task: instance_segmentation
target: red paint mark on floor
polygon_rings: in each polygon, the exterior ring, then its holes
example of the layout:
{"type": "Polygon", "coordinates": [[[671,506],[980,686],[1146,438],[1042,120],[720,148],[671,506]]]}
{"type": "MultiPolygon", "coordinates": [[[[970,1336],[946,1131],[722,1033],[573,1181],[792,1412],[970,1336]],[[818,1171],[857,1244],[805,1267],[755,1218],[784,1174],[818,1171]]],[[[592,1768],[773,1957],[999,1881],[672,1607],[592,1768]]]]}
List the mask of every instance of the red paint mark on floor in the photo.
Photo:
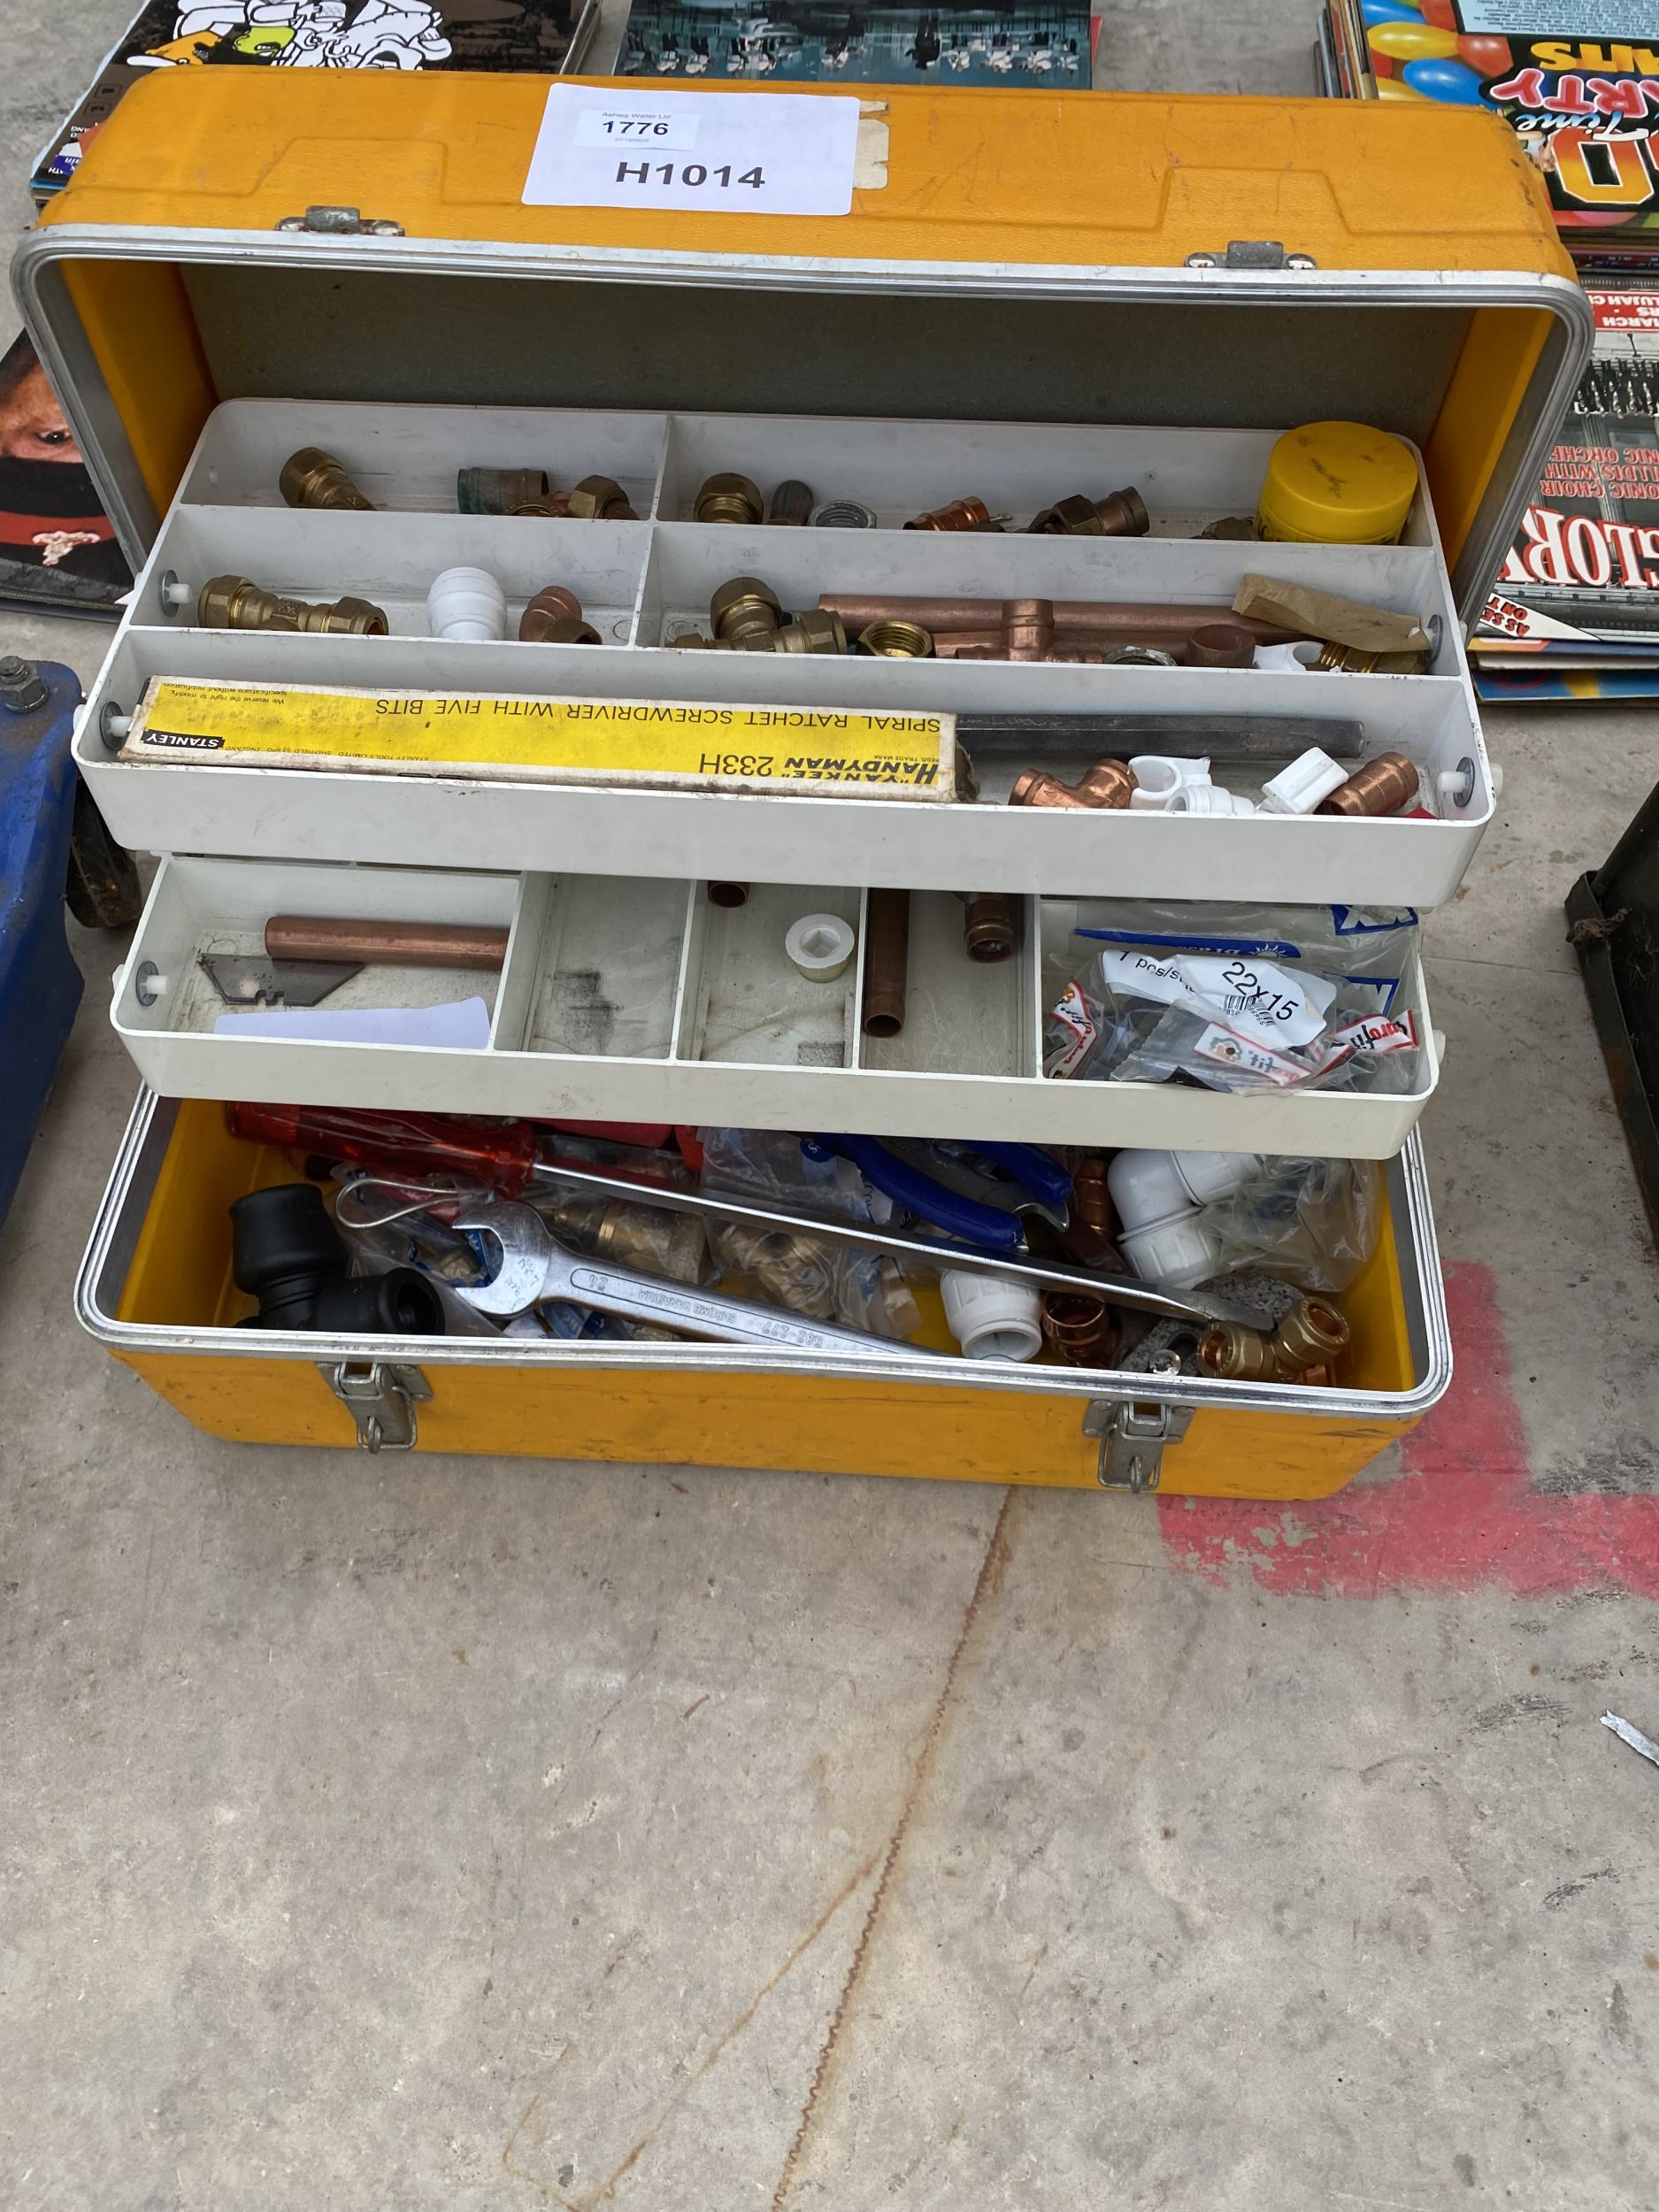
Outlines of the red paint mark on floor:
{"type": "Polygon", "coordinates": [[[1445,1279],[1457,1369],[1448,1397],[1402,1440],[1398,1478],[1351,1486],[1327,1500],[1283,1506],[1235,1500],[1161,1498],[1157,1504],[1165,1553],[1179,1569],[1219,1582],[1236,1568],[1248,1568],[1259,1586],[1278,1594],[1369,1596],[1396,1589],[1463,1593],[1486,1585],[1531,1596],[1601,1587],[1659,1597],[1659,1497],[1535,1493],[1524,1426],[1511,1387],[1509,1356],[1490,1270],[1467,1263],[1448,1265],[1445,1279]]]}

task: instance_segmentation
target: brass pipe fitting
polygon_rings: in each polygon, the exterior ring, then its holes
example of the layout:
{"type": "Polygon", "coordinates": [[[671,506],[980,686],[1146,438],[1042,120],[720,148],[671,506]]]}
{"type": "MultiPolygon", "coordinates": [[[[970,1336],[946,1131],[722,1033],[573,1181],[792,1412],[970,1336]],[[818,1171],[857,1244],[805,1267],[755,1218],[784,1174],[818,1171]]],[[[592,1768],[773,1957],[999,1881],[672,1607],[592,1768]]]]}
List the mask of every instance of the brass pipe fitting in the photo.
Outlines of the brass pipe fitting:
{"type": "Polygon", "coordinates": [[[1317,672],[1402,674],[1423,673],[1428,669],[1432,656],[1424,651],[1368,651],[1328,642],[1313,665],[1317,672]]]}
{"type": "Polygon", "coordinates": [[[197,625],[216,629],[296,631],[326,634],[382,636],[388,634],[388,620],[382,609],[357,597],[346,596],[330,604],[315,604],[273,594],[243,577],[231,575],[211,578],[203,588],[197,602],[197,625]]]}
{"type": "Polygon", "coordinates": [[[1103,1300],[1087,1293],[1048,1288],[1041,1293],[1041,1325],[1045,1339],[1066,1364],[1077,1367],[1108,1366],[1116,1351],[1118,1335],[1117,1325],[1103,1300]]]}
{"type": "Polygon", "coordinates": [[[460,513],[499,516],[523,511],[527,506],[548,501],[549,488],[548,476],[542,470],[480,467],[463,467],[457,472],[457,506],[460,513]]]}
{"type": "Polygon", "coordinates": [[[563,587],[553,585],[542,588],[530,599],[520,619],[518,632],[520,641],[538,642],[545,641],[549,628],[557,623],[583,620],[583,607],[573,593],[563,587]]]}
{"type": "Polygon", "coordinates": [[[282,466],[278,483],[283,500],[291,507],[373,511],[373,503],[361,493],[342,462],[319,449],[306,448],[293,454],[282,466]]]}
{"type": "Polygon", "coordinates": [[[997,963],[1012,956],[1016,947],[1017,927],[1013,900],[1006,894],[960,894],[964,908],[963,925],[964,948],[971,960],[979,964],[997,963]]]}
{"type": "MultiPolygon", "coordinates": [[[[868,625],[858,640],[856,650],[861,653],[882,657],[918,658],[932,657],[934,642],[929,633],[919,625],[898,619],[868,625]]],[[[840,627],[841,618],[833,616],[840,627]]]]}
{"type": "Polygon", "coordinates": [[[767,510],[766,521],[769,526],[806,526],[810,522],[816,500],[811,488],[800,480],[785,480],[775,488],[767,510]]]}
{"type": "Polygon", "coordinates": [[[725,472],[710,475],[700,487],[694,502],[693,518],[702,524],[758,525],[765,511],[759,490],[753,481],[741,474],[725,472]]]}
{"type": "MultiPolygon", "coordinates": [[[[1302,634],[1258,618],[1236,615],[1222,603],[1065,601],[1050,602],[1055,631],[1069,643],[1133,641],[1184,648],[1197,626],[1221,624],[1242,627],[1260,643],[1294,642],[1302,634]]],[[[933,634],[937,649],[942,645],[941,633],[986,632],[1005,620],[1005,603],[984,598],[887,595],[877,597],[835,592],[820,595],[819,605],[840,615],[851,636],[877,621],[897,618],[918,623],[933,634]]]]}
{"type": "Polygon", "coordinates": [[[1125,643],[1110,647],[1101,654],[1102,664],[1116,665],[1171,667],[1179,665],[1175,654],[1161,647],[1133,643],[1125,643]]]}
{"type": "Polygon", "coordinates": [[[689,629],[663,641],[669,649],[718,649],[720,641],[710,639],[698,631],[689,629]]]}
{"type": "Polygon", "coordinates": [[[838,618],[821,610],[808,610],[773,633],[771,643],[773,650],[789,653],[844,655],[849,649],[845,630],[838,618]]]}
{"type": "Polygon", "coordinates": [[[910,898],[909,890],[871,888],[867,894],[862,1025],[864,1035],[878,1038],[892,1038],[902,1032],[906,1014],[910,898]]]}
{"type": "Polygon", "coordinates": [[[571,518],[634,521],[639,519],[620,485],[609,476],[588,476],[570,489],[567,499],[567,513],[571,518]]]}
{"type": "Polygon", "coordinates": [[[770,649],[771,637],[783,626],[782,608],[776,595],[764,581],[754,577],[741,576],[728,580],[715,590],[710,599],[710,618],[718,641],[734,647],[750,639],[761,641],[757,649],[770,649]]]}
{"type": "Polygon", "coordinates": [[[912,531],[955,532],[974,531],[993,526],[986,502],[975,496],[969,495],[952,501],[936,510],[926,511],[907,521],[902,526],[912,531]]]}
{"type": "Polygon", "coordinates": [[[1191,634],[1186,657],[1187,665],[1199,667],[1247,668],[1253,665],[1256,641],[1248,631],[1234,624],[1219,623],[1199,626],[1191,634]]]}
{"type": "Polygon", "coordinates": [[[600,645],[604,641],[598,630],[582,617],[563,618],[550,622],[535,641],[541,643],[600,645]]]}
{"type": "Polygon", "coordinates": [[[1349,1341],[1350,1329],[1341,1314],[1325,1300],[1303,1298],[1289,1310],[1270,1334],[1243,1324],[1221,1322],[1208,1328],[1199,1342],[1198,1359],[1201,1371],[1228,1379],[1302,1381],[1314,1370],[1326,1369],[1349,1341]]]}
{"type": "Polygon", "coordinates": [[[1038,515],[1028,527],[1028,534],[1145,535],[1149,531],[1149,516],[1141,495],[1133,486],[1109,494],[1096,502],[1079,493],[1060,501],[1038,515]]]}
{"type": "Polygon", "coordinates": [[[1127,810],[1136,782],[1125,762],[1110,759],[1096,763],[1071,787],[1047,772],[1031,769],[1021,774],[1013,786],[1009,801],[1010,805],[1067,810],[1127,810]]]}
{"type": "Polygon", "coordinates": [[[1312,1368],[1328,1365],[1348,1347],[1351,1332],[1344,1316],[1328,1301],[1316,1297],[1303,1297],[1279,1319],[1271,1339],[1283,1371],[1302,1373],[1312,1368]]]}
{"type": "Polygon", "coordinates": [[[569,515],[569,495],[563,491],[551,490],[543,497],[514,505],[509,511],[512,516],[549,518],[567,518],[569,515]]]}
{"type": "Polygon", "coordinates": [[[1385,751],[1363,765],[1315,809],[1317,814],[1351,817],[1391,815],[1416,803],[1421,795],[1419,771],[1408,757],[1395,751],[1385,751]]]}

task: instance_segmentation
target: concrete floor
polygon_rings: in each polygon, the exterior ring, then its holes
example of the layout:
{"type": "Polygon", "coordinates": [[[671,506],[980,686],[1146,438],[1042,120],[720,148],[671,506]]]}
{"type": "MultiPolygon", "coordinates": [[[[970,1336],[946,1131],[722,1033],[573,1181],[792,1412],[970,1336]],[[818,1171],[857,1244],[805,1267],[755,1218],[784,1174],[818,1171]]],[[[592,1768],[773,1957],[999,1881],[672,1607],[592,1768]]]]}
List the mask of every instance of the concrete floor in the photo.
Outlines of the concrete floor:
{"type": "MultiPolygon", "coordinates": [[[[1570,881],[1604,856],[1659,765],[1646,713],[1538,710],[1491,716],[1506,801],[1464,895],[1432,924],[1432,986],[1453,1050],[1425,1130],[1463,1363],[1448,1407],[1345,1497],[1294,1511],[772,1475],[241,1450],[204,1440],[76,1333],[70,1280],[134,1087],[102,1004],[115,944],[83,939],[89,997],[0,1254],[4,1987],[0,2020],[0,2205],[111,2212],[458,2212],[459,2207],[1070,2212],[1094,2206],[1216,2212],[1512,2206],[1523,2212],[1647,2212],[1659,2196],[1657,1773],[1596,1724],[1607,1704],[1659,1735],[1654,1264],[1560,910],[1570,881]]],[[[1219,29],[1189,0],[1136,28],[1108,17],[1114,81],[1304,89],[1309,0],[1257,0],[1219,29]]],[[[124,19],[127,0],[8,0],[0,133],[14,225],[26,162],[124,19]]],[[[95,667],[97,630],[5,621],[0,645],[95,667]]]]}

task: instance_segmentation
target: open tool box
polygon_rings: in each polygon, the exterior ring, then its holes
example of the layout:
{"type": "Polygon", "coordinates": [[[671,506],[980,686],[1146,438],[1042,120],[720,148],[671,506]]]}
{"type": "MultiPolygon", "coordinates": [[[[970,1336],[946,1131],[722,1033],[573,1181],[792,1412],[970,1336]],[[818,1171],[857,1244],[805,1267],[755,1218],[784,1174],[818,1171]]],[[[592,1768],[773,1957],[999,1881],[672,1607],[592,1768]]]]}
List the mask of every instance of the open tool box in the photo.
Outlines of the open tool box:
{"type": "MultiPolygon", "coordinates": [[[[205,1428],[256,1440],[351,1440],[422,1446],[1092,1483],[1163,1479],[1165,1487],[1291,1497],[1334,1488],[1444,1390],[1450,1360],[1416,1123],[1438,1063],[1419,973],[1400,979],[1422,1043],[1399,1089],[1260,1095],[1044,1077],[1041,1032],[1072,927],[1102,897],[1425,909],[1453,895],[1493,809],[1493,782],[1461,647],[1587,349],[1588,318],[1531,173],[1489,118],[1301,103],[886,89],[864,101],[850,214],[747,217],[524,204],[547,86],[526,79],[267,82],[198,73],[138,88],[18,258],[19,296],[141,578],[77,736],[77,760],[119,838],[167,856],[116,994],[116,1024],[148,1080],[186,1105],[142,1099],[81,1280],[86,1324],[205,1428]],[[228,1201],[284,1173],[281,1159],[226,1138],[213,1099],[1388,1158],[1389,1220],[1376,1262],[1346,1300],[1353,1341],[1326,1387],[936,1360],[879,1363],[715,1346],[329,1340],[226,1327],[228,1201]],[[263,696],[475,696],[588,715],[613,705],[771,720],[798,755],[834,722],[933,733],[939,774],[910,789],[781,787],[745,774],[651,773],[617,756],[560,774],[348,757],[244,762],[211,745],[134,757],[156,684],[254,687],[263,696]],[[1413,674],[677,650],[725,579],[757,575],[795,609],[835,596],[1229,605],[1246,572],[1417,616],[1434,648],[1413,674]],[[1270,717],[1357,725],[1357,757],[1399,749],[1422,769],[1432,810],[1379,820],[1045,811],[1005,803],[1024,769],[1076,775],[1102,749],[998,732],[1010,716],[1270,717]],[[200,956],[250,950],[278,904],[306,913],[487,924],[507,933],[475,1042],[461,1048],[221,1034],[200,956]],[[1252,508],[1276,436],[1333,416],[1391,430],[1418,455],[1418,490],[1398,544],[1243,543],[1195,534],[1252,508]],[[780,959],[787,922],[810,910],[864,931],[871,886],[912,891],[910,1022],[887,1040],[862,1033],[860,964],[835,987],[799,984],[780,959]],[[598,643],[479,642],[429,634],[427,588],[455,564],[497,577],[511,618],[555,581],[578,596],[598,643]],[[303,600],[364,596],[385,612],[386,636],[205,629],[195,602],[225,572],[303,600]],[[558,484],[611,476],[630,511],[606,519],[455,512],[457,470],[535,466],[558,484]],[[859,530],[697,522],[696,487],[720,470],[867,507],[859,530]],[[1151,526],[1135,538],[1019,535],[1038,508],[1136,485],[1151,526]],[[290,509],[276,489],[284,460],[311,444],[342,458],[373,511],[290,509]],[[962,887],[1010,895],[1014,956],[983,968],[961,955],[962,887]],[[905,531],[911,516],[971,492],[1014,521],[1008,535],[905,531]],[[714,879],[749,887],[734,913],[708,900],[714,879]]],[[[447,986],[404,968],[393,1002],[417,1010],[447,986]]],[[[1216,760],[1218,782],[1258,788],[1254,764],[1216,760]]]]}

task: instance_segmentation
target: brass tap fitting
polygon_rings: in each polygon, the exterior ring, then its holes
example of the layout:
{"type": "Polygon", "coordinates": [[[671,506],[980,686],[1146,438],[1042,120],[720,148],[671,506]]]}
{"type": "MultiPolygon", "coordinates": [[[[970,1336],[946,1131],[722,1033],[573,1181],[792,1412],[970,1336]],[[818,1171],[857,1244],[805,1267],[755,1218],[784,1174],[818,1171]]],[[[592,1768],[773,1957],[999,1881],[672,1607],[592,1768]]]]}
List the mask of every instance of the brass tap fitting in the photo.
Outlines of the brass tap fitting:
{"type": "Polygon", "coordinates": [[[1363,765],[1314,810],[1317,814],[1351,817],[1391,815],[1414,804],[1421,795],[1418,768],[1406,757],[1395,751],[1385,751],[1363,765]]]}
{"type": "Polygon", "coordinates": [[[1048,1288],[1041,1294],[1041,1325],[1045,1338],[1065,1363],[1080,1368],[1109,1365],[1118,1346],[1118,1326],[1102,1300],[1089,1294],[1048,1288]]]}
{"type": "Polygon", "coordinates": [[[278,482],[282,497],[290,507],[373,511],[373,503],[360,492],[342,462],[319,449],[306,448],[293,454],[282,467],[278,482]]]}
{"type": "Polygon", "coordinates": [[[1350,1331],[1343,1316],[1325,1300],[1303,1298],[1289,1310],[1270,1334],[1243,1324],[1221,1322],[1208,1327],[1200,1341],[1197,1356],[1201,1371],[1224,1379],[1277,1381],[1302,1381],[1313,1371],[1328,1368],[1349,1340],[1350,1331]]]}
{"type": "Polygon", "coordinates": [[[1109,494],[1096,502],[1081,494],[1064,498],[1038,515],[1028,527],[1031,534],[1144,535],[1149,531],[1149,517],[1141,494],[1132,486],[1109,494]]]}
{"type": "Polygon", "coordinates": [[[1010,805],[1057,809],[1127,810],[1136,782],[1126,764],[1115,759],[1097,762],[1071,787],[1047,772],[1031,769],[1021,774],[1013,786],[1009,801],[1010,805]]]}
{"type": "Polygon", "coordinates": [[[521,641],[537,642],[545,641],[549,630],[554,624],[583,619],[583,608],[574,594],[563,587],[553,585],[541,588],[527,603],[518,626],[518,637],[521,641]]]}
{"type": "Polygon", "coordinates": [[[771,642],[773,650],[792,653],[843,655],[849,650],[845,630],[838,617],[820,610],[807,610],[773,633],[771,642]]]}
{"type": "Polygon", "coordinates": [[[765,511],[758,488],[746,475],[725,472],[708,477],[698,489],[693,506],[693,519],[704,524],[759,525],[765,511]]]}
{"type": "Polygon", "coordinates": [[[975,496],[969,495],[953,501],[936,510],[923,512],[905,523],[903,526],[907,531],[963,532],[998,526],[991,524],[989,511],[985,502],[975,496]]]}
{"type": "Polygon", "coordinates": [[[200,626],[218,629],[297,631],[328,634],[382,636],[388,634],[388,620],[383,610],[358,597],[346,596],[331,604],[318,605],[270,593],[243,577],[227,575],[209,580],[198,597],[197,620],[200,626]]]}
{"type": "Polygon", "coordinates": [[[639,519],[620,485],[611,477],[597,475],[584,478],[568,493],[567,510],[570,518],[634,521],[639,519]]]}
{"type": "Polygon", "coordinates": [[[1239,626],[1223,623],[1200,626],[1193,630],[1185,658],[1188,666],[1239,668],[1252,667],[1256,641],[1252,634],[1239,626]]]}
{"type": "Polygon", "coordinates": [[[920,626],[899,618],[868,625],[859,638],[856,649],[859,653],[883,657],[926,657],[932,656],[934,643],[930,633],[920,626]]]}
{"type": "Polygon", "coordinates": [[[775,594],[763,580],[749,576],[740,576],[727,580],[716,589],[710,599],[710,617],[718,641],[736,647],[751,639],[759,641],[756,649],[771,649],[771,638],[783,625],[782,607],[775,594]]]}
{"type": "Polygon", "coordinates": [[[963,921],[964,948],[970,958],[979,964],[996,963],[1011,956],[1015,949],[1017,929],[1013,900],[1006,894],[960,894],[964,908],[963,921]]]}
{"type": "Polygon", "coordinates": [[[766,521],[769,526],[805,526],[810,523],[815,503],[815,496],[810,487],[800,480],[784,480],[773,491],[766,513],[766,521]]]}
{"type": "Polygon", "coordinates": [[[457,472],[457,506],[460,513],[498,516],[518,512],[549,499],[549,480],[543,470],[480,467],[463,467],[457,472]]]}

